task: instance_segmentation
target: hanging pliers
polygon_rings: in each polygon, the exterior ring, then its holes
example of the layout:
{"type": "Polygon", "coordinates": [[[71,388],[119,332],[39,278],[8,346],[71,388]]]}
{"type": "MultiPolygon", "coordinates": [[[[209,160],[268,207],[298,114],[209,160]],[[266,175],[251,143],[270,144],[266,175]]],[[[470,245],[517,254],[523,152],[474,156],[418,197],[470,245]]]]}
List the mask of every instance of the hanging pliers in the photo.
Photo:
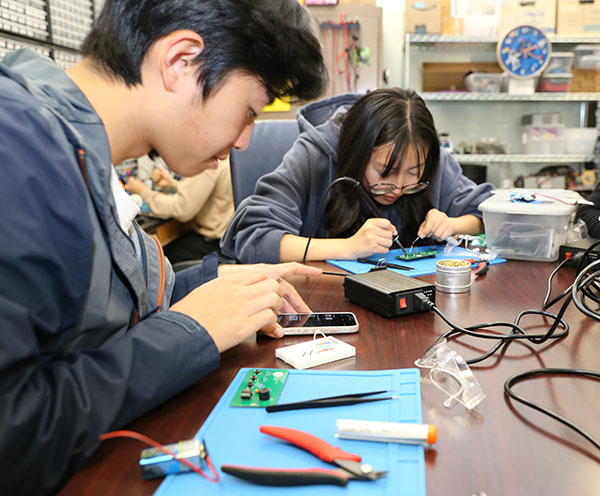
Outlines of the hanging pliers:
{"type": "Polygon", "coordinates": [[[339,466],[335,469],[311,468],[300,469],[282,468],[265,468],[225,465],[221,467],[222,472],[229,474],[248,481],[263,485],[280,486],[289,486],[323,484],[345,486],[349,480],[358,480],[371,481],[379,479],[385,475],[386,471],[375,471],[371,465],[361,463],[361,456],[346,452],[309,433],[295,429],[275,426],[261,426],[260,431],[264,433],[287,441],[310,452],[324,461],[339,466]]]}

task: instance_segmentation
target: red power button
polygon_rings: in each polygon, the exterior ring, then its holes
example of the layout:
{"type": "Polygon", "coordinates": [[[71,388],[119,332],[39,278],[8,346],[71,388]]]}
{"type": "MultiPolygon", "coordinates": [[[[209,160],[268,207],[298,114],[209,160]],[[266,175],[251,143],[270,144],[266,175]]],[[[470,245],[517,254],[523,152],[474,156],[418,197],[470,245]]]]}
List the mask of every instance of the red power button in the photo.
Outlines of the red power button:
{"type": "Polygon", "coordinates": [[[407,308],[407,305],[406,298],[400,298],[398,302],[399,309],[403,309],[407,308]]]}

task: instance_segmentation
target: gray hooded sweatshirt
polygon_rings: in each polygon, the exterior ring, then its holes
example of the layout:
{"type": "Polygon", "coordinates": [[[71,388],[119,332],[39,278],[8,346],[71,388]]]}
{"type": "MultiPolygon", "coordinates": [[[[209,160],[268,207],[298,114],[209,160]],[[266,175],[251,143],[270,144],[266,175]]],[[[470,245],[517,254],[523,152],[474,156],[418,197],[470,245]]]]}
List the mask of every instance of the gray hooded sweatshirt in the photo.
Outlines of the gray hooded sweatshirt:
{"type": "MultiPolygon", "coordinates": [[[[345,94],[315,102],[300,108],[297,113],[300,135],[279,166],[272,172],[261,177],[257,183],[254,194],[241,202],[221,241],[221,248],[224,255],[244,263],[280,263],[280,238],[287,233],[304,237],[310,237],[316,222],[315,238],[328,238],[324,220],[324,212],[319,211],[319,205],[329,184],[337,178],[337,148],[340,129],[338,117],[347,111],[362,94],[345,94]]],[[[433,206],[451,217],[470,214],[482,217],[476,206],[490,196],[493,186],[488,183],[477,185],[462,174],[462,168],[443,147],[440,152],[440,166],[428,189],[433,206]]],[[[382,215],[390,220],[401,233],[402,221],[394,205],[379,205],[382,215]]],[[[372,215],[365,210],[365,219],[372,215]]]]}

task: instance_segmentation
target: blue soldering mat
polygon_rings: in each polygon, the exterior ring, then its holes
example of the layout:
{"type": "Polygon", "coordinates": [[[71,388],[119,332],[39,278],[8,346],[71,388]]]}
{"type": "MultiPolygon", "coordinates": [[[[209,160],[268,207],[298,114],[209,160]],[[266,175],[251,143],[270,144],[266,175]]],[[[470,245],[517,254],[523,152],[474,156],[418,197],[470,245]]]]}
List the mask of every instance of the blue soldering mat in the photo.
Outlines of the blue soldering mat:
{"type": "MultiPolygon", "coordinates": [[[[436,274],[436,264],[438,260],[445,259],[480,259],[479,255],[475,252],[459,247],[455,247],[449,254],[444,254],[443,249],[443,245],[433,245],[429,246],[421,246],[413,249],[413,253],[426,250],[437,250],[438,254],[434,257],[424,258],[411,261],[401,260],[395,257],[404,253],[400,249],[390,250],[387,254],[373,255],[367,258],[376,261],[382,258],[387,262],[394,264],[411,267],[415,270],[411,270],[389,269],[391,270],[412,277],[432,274],[436,274]]],[[[329,263],[353,274],[365,273],[370,271],[373,267],[372,265],[359,262],[355,260],[325,260],[329,263]]],[[[489,261],[490,265],[506,262],[506,259],[500,258],[496,258],[489,261]]]]}
{"type": "Polygon", "coordinates": [[[208,451],[221,479],[218,484],[212,483],[193,473],[167,476],[154,495],[162,496],[201,495],[245,495],[308,495],[313,496],[338,494],[348,496],[390,495],[425,496],[424,447],[415,445],[339,439],[335,437],[337,418],[422,423],[419,369],[407,369],[372,371],[328,371],[290,370],[278,403],[285,403],[344,394],[384,390],[391,391],[387,395],[399,396],[399,399],[345,406],[268,413],[262,408],[242,408],[229,406],[248,370],[244,368],[240,370],[195,437],[205,440],[208,451]],[[286,487],[275,487],[252,484],[220,471],[221,464],[231,464],[260,467],[321,468],[336,468],[309,453],[275,437],[259,432],[260,425],[272,425],[290,427],[311,433],[344,450],[360,455],[364,463],[371,464],[375,470],[388,470],[387,476],[375,481],[362,481],[352,480],[344,487],[325,485],[286,487]]]}

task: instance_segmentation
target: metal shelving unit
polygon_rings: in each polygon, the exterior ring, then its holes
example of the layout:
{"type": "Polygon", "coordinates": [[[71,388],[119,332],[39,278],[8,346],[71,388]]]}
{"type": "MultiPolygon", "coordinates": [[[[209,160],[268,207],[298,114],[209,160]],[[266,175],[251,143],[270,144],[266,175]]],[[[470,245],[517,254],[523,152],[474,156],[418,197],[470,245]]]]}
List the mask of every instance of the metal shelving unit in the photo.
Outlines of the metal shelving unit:
{"type": "MultiPolygon", "coordinates": [[[[497,37],[476,37],[452,35],[430,34],[405,34],[404,57],[404,86],[409,88],[410,82],[410,51],[412,46],[417,45],[423,46],[427,49],[442,49],[445,45],[478,44],[495,44],[499,41],[497,37]]],[[[596,44],[600,43],[600,38],[592,36],[576,36],[554,35],[547,35],[552,44],[586,44],[584,43],[596,44]]]]}
{"type": "MultiPolygon", "coordinates": [[[[453,35],[431,34],[407,34],[406,39],[407,43],[497,43],[498,39],[497,37],[476,37],[453,35]]],[[[598,37],[592,36],[584,36],[548,35],[549,40],[553,43],[590,43],[594,44],[598,43],[598,37]]]]}
{"type": "Polygon", "coordinates": [[[512,163],[516,162],[523,163],[577,163],[594,161],[595,155],[571,154],[549,154],[545,155],[539,154],[452,154],[455,159],[461,163],[479,164],[490,163],[512,163]]]}
{"type": "MultiPolygon", "coordinates": [[[[551,93],[536,93],[528,95],[522,95],[503,93],[488,93],[440,91],[441,92],[419,92],[425,101],[446,103],[479,102],[484,105],[488,102],[516,102],[572,102],[579,105],[578,114],[579,126],[586,127],[590,102],[600,102],[600,92],[586,93],[569,92],[551,93]]],[[[486,53],[495,49],[499,37],[477,37],[431,34],[407,34],[405,38],[404,55],[404,77],[405,87],[411,87],[410,77],[411,57],[418,57],[418,53],[444,52],[451,53],[473,50],[479,53],[486,53]],[[475,48],[475,45],[484,45],[480,48],[475,48]]],[[[598,162],[598,157],[594,155],[571,155],[567,154],[553,155],[509,154],[488,155],[484,154],[453,154],[457,162],[465,164],[488,164],[503,168],[510,168],[510,164],[581,164],[585,162],[598,162]]],[[[549,35],[548,37],[553,45],[600,44],[600,36],[579,36],[549,35]]],[[[559,50],[569,50],[568,47],[561,46],[559,50]]],[[[424,57],[431,61],[431,54],[424,57]]],[[[443,59],[447,58],[442,53],[439,58],[443,59]]],[[[484,112],[486,107],[481,107],[484,112]]]]}
{"type": "Polygon", "coordinates": [[[424,92],[420,93],[421,97],[427,101],[454,101],[458,102],[465,101],[474,101],[489,102],[487,101],[525,102],[537,101],[544,102],[553,101],[590,102],[600,100],[600,93],[573,93],[567,92],[545,93],[536,93],[529,95],[519,95],[504,93],[489,93],[467,92],[452,92],[424,92]]]}

